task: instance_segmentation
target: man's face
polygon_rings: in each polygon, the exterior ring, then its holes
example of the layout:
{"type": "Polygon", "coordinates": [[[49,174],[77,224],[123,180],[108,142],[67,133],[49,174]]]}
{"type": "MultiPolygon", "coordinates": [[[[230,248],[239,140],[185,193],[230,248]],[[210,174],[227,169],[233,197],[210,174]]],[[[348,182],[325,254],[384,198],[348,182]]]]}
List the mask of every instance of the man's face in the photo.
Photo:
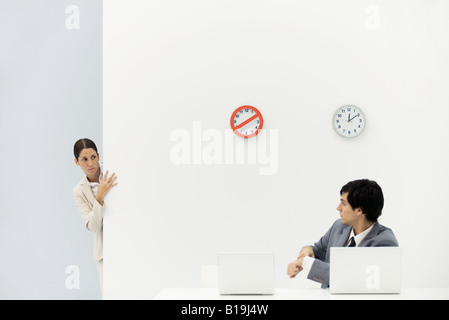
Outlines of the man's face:
{"type": "Polygon", "coordinates": [[[362,213],[362,211],[358,208],[354,210],[348,202],[347,200],[348,192],[346,192],[341,195],[340,202],[340,203],[337,208],[337,209],[340,213],[342,223],[349,225],[354,225],[358,218],[362,213]]]}

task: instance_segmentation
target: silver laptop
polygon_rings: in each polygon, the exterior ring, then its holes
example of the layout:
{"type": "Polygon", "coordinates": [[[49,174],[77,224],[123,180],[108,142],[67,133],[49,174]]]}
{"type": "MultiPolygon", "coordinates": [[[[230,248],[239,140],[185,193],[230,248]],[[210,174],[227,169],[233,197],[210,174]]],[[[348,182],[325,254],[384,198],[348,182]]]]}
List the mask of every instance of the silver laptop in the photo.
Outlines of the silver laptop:
{"type": "Polygon", "coordinates": [[[329,292],[332,294],[356,294],[365,293],[369,294],[388,293],[400,293],[401,289],[402,271],[402,248],[398,247],[356,247],[352,248],[346,247],[332,247],[330,253],[330,277],[329,292]]]}
{"type": "Polygon", "coordinates": [[[218,288],[220,294],[274,294],[274,252],[220,252],[218,255],[218,288]]]}

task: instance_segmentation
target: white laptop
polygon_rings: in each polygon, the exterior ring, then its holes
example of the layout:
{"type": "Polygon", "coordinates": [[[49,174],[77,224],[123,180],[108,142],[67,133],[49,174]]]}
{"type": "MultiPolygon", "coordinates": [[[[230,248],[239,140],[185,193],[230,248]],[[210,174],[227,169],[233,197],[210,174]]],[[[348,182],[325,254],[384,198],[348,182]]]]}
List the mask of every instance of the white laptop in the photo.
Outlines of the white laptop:
{"type": "Polygon", "coordinates": [[[329,292],[332,294],[368,294],[391,293],[400,293],[401,289],[402,271],[402,248],[398,247],[332,247],[330,253],[330,277],[329,292]]]}
{"type": "Polygon", "coordinates": [[[220,252],[218,255],[218,288],[220,294],[274,294],[274,252],[220,252]]]}

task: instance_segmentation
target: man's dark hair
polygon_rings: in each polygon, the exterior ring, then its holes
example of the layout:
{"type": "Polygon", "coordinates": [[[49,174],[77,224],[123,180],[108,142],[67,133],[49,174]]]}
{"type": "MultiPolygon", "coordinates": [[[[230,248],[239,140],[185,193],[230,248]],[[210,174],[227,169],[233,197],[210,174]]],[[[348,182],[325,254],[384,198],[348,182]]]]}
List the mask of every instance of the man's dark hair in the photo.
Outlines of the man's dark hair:
{"type": "Polygon", "coordinates": [[[374,181],[366,179],[362,179],[360,180],[356,180],[349,182],[341,188],[340,195],[346,192],[348,192],[347,200],[350,205],[354,209],[360,208],[368,220],[372,222],[376,222],[378,218],[382,213],[384,203],[384,199],[381,187],[374,181]]]}

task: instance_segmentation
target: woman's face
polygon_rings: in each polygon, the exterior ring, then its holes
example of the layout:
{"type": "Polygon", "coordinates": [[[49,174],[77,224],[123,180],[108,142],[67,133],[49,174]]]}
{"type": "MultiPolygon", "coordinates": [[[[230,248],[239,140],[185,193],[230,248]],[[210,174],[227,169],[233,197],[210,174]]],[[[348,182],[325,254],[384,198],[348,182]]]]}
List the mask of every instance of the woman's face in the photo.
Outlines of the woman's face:
{"type": "Polygon", "coordinates": [[[79,165],[90,181],[94,181],[96,178],[96,176],[99,171],[99,156],[95,150],[91,148],[87,148],[89,149],[84,149],[80,152],[79,157],[78,159],[75,159],[75,164],[79,165]]]}

